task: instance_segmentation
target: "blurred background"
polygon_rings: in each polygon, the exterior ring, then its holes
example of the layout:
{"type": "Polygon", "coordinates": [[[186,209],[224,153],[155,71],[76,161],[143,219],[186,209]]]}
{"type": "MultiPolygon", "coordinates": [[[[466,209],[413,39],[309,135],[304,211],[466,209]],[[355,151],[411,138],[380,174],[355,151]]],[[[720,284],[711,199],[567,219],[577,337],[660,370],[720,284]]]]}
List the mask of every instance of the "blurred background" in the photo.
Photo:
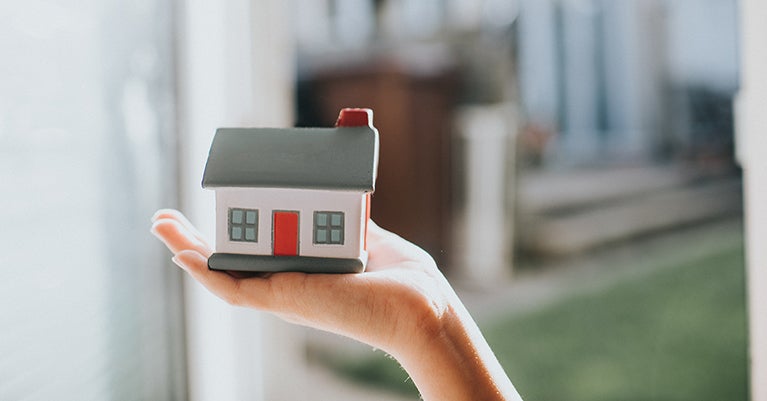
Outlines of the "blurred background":
{"type": "Polygon", "coordinates": [[[213,195],[199,186],[210,140],[218,126],[332,126],[341,107],[372,107],[381,142],[379,176],[371,214],[378,223],[423,247],[435,258],[477,320],[520,393],[529,400],[748,400],[749,386],[742,174],[736,158],[734,98],[741,85],[738,0],[319,0],[206,2],[202,0],[80,1],[32,0],[0,3],[0,224],[0,295],[0,400],[360,400],[418,400],[416,389],[392,359],[352,340],[289,325],[260,312],[231,308],[188,279],[169,263],[170,254],[149,234],[150,216],[160,207],[179,207],[206,233],[213,234],[213,195]]]}

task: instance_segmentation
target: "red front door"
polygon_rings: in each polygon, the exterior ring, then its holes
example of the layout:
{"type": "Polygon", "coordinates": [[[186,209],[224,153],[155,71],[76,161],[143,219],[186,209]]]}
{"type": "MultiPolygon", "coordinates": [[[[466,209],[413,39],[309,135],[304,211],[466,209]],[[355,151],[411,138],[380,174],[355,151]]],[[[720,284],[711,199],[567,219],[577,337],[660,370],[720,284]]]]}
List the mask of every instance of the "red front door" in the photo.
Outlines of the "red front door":
{"type": "Polygon", "coordinates": [[[298,253],[298,235],[299,213],[295,211],[275,211],[273,214],[273,254],[276,256],[296,256],[298,253]]]}

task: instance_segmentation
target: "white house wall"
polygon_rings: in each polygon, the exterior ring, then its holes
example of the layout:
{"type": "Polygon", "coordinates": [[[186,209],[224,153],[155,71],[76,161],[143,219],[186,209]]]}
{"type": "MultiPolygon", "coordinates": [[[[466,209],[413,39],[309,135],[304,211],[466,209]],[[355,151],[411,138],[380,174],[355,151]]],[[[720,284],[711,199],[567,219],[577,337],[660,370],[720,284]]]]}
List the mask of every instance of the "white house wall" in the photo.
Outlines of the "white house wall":
{"type": "Polygon", "coordinates": [[[299,211],[299,256],[354,258],[359,257],[362,249],[363,234],[361,228],[364,223],[364,193],[355,191],[345,191],[269,188],[216,188],[216,252],[225,253],[272,255],[272,211],[299,211]],[[344,212],[344,244],[340,245],[327,244],[313,245],[314,211],[337,211],[344,212]],[[228,208],[258,209],[258,225],[257,242],[242,242],[230,241],[228,235],[228,208]]]}

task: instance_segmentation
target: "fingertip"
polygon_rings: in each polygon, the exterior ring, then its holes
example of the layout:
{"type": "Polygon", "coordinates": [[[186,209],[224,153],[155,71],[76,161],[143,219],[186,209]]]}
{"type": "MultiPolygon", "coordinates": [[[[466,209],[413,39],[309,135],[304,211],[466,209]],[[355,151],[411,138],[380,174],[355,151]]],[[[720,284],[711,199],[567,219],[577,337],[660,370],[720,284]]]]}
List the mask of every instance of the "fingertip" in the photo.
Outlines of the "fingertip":
{"type": "Polygon", "coordinates": [[[178,210],[169,208],[158,209],[152,216],[150,221],[154,222],[162,218],[172,218],[181,214],[178,210]]]}
{"type": "Polygon", "coordinates": [[[153,222],[150,228],[150,232],[155,235],[158,236],[158,234],[159,236],[158,227],[161,223],[162,222],[153,220],[153,222]]]}
{"type": "Polygon", "coordinates": [[[168,233],[169,231],[167,227],[168,223],[167,221],[161,219],[161,220],[156,221],[151,225],[150,229],[150,233],[163,242],[167,242],[168,233]]]}
{"type": "Polygon", "coordinates": [[[168,218],[160,218],[153,223],[150,229],[150,232],[159,237],[165,237],[173,231],[177,231],[181,229],[180,224],[176,221],[172,219],[168,218]]]}

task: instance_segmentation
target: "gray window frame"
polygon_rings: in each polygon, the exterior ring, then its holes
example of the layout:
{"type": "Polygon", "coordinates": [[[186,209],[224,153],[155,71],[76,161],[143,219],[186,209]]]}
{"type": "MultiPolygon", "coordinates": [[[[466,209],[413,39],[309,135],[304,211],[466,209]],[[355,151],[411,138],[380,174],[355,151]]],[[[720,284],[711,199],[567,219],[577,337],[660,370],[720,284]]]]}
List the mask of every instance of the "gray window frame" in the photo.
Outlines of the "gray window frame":
{"type": "Polygon", "coordinates": [[[237,242],[258,243],[258,232],[259,218],[260,218],[258,209],[232,207],[228,208],[227,229],[228,238],[230,242],[237,242]],[[234,212],[242,212],[242,218],[240,223],[234,222],[234,212]],[[255,212],[255,220],[251,223],[248,222],[247,217],[248,212],[255,212]],[[242,229],[240,239],[235,239],[233,233],[235,228],[242,229]],[[247,239],[247,228],[252,228],[254,231],[254,239],[247,239]]]}
{"type": "Polygon", "coordinates": [[[345,239],[345,213],[341,211],[315,211],[313,218],[313,244],[318,245],[344,245],[345,239]],[[338,241],[333,241],[332,234],[335,230],[340,231],[340,233],[338,241]],[[340,216],[340,223],[336,225],[333,222],[333,216],[340,216]],[[324,233],[325,240],[319,240],[319,236],[320,232],[324,233]],[[324,224],[320,224],[321,216],[324,216],[326,220],[324,224]]]}

